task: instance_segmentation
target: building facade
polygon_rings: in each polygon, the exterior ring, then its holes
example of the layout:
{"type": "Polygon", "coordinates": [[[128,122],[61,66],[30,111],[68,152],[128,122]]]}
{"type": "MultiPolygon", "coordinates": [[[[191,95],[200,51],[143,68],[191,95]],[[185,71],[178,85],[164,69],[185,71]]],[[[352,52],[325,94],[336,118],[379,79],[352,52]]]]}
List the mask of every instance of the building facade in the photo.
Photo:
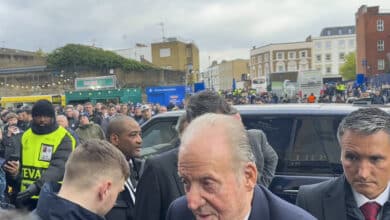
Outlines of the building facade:
{"type": "Polygon", "coordinates": [[[362,73],[368,76],[389,72],[390,72],[390,11],[380,10],[379,6],[369,7],[362,5],[355,14],[356,24],[356,65],[357,73],[362,73]]]}
{"type": "Polygon", "coordinates": [[[252,78],[263,76],[267,76],[269,74],[280,72],[288,72],[302,70],[307,70],[311,69],[312,49],[312,43],[310,37],[306,41],[302,42],[283,43],[277,44],[271,44],[264,46],[256,48],[257,47],[252,48],[250,52],[250,74],[252,78]]]}
{"type": "Polygon", "coordinates": [[[341,66],[345,63],[345,56],[350,53],[356,51],[356,45],[355,38],[356,38],[354,26],[344,26],[342,27],[329,27],[322,29],[319,37],[313,37],[312,40],[312,68],[321,72],[325,76],[332,76],[339,75],[339,70],[341,66]]]}
{"type": "Polygon", "coordinates": [[[218,61],[213,61],[211,65],[203,72],[203,75],[201,80],[205,83],[205,88],[217,91],[220,89],[219,82],[219,66],[217,62],[218,61]]]}
{"type": "Polygon", "coordinates": [[[203,80],[205,83],[205,87],[216,91],[221,90],[227,90],[232,89],[233,83],[233,79],[240,81],[243,74],[249,73],[249,60],[245,59],[237,59],[229,61],[222,61],[221,63],[217,63],[217,61],[213,61],[212,65],[203,73],[203,80]]]}
{"type": "Polygon", "coordinates": [[[39,54],[35,52],[26,51],[15,49],[4,48],[0,48],[0,68],[9,68],[24,67],[39,66],[46,65],[46,58],[42,56],[39,56],[39,54]]]}
{"type": "Polygon", "coordinates": [[[152,54],[152,63],[156,66],[166,69],[176,70],[183,71],[189,73],[191,72],[197,74],[199,73],[199,50],[197,46],[193,43],[188,43],[180,41],[176,38],[166,38],[166,41],[151,44],[152,54]]]}

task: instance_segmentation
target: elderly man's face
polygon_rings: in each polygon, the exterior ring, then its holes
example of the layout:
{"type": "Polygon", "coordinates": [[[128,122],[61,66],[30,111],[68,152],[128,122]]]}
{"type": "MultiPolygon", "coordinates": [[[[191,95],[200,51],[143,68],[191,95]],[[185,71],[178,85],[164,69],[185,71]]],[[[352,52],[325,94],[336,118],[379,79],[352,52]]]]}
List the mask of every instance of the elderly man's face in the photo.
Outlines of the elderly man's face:
{"type": "Polygon", "coordinates": [[[341,138],[341,159],[345,175],[348,181],[355,190],[370,199],[376,198],[379,194],[383,192],[387,186],[390,179],[390,139],[389,135],[383,131],[380,131],[371,135],[363,135],[347,130],[345,134],[341,138]]]}
{"type": "Polygon", "coordinates": [[[228,147],[228,143],[226,139],[226,134],[216,131],[204,133],[202,136],[198,135],[191,137],[191,140],[184,143],[179,155],[178,170],[184,184],[188,203],[188,207],[192,210],[197,219],[222,219],[226,220],[237,219],[243,219],[249,211],[253,192],[253,185],[257,179],[252,180],[253,184],[248,184],[249,181],[246,175],[243,175],[237,172],[234,167],[236,164],[232,163],[232,154],[228,147]]]}

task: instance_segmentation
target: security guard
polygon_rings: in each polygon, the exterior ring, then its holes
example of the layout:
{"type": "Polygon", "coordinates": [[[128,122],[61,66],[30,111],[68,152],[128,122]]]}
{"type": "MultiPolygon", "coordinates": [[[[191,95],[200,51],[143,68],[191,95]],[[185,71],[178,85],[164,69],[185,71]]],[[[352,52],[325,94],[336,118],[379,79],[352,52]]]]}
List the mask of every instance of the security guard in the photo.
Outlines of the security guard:
{"type": "Polygon", "coordinates": [[[50,102],[46,100],[40,100],[33,105],[32,112],[33,119],[31,127],[23,134],[22,139],[21,164],[21,170],[20,179],[21,177],[20,191],[17,196],[16,201],[18,206],[25,207],[31,210],[35,208],[40,190],[45,182],[60,182],[62,179],[64,174],[65,164],[70,154],[74,149],[76,144],[75,139],[67,131],[67,130],[57,124],[56,121],[54,108],[50,102]]]}

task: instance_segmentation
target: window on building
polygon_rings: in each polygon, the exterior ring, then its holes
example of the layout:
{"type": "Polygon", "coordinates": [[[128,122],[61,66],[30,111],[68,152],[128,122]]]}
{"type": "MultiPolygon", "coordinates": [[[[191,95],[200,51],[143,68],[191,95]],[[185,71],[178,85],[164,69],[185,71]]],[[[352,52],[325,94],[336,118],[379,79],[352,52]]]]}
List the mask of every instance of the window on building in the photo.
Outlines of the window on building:
{"type": "Polygon", "coordinates": [[[317,62],[321,62],[322,58],[321,54],[317,54],[316,56],[316,60],[317,62]]]}
{"type": "Polygon", "coordinates": [[[331,73],[332,72],[332,68],[329,66],[327,66],[326,69],[326,73],[331,73]]]}
{"type": "Polygon", "coordinates": [[[345,48],[345,40],[339,40],[338,43],[338,48],[342,48],[341,49],[345,48]]]}
{"type": "Polygon", "coordinates": [[[381,31],[380,32],[384,31],[384,21],[382,19],[378,19],[377,22],[377,31],[381,31]]]}
{"type": "Polygon", "coordinates": [[[344,34],[342,32],[342,29],[338,29],[338,34],[340,35],[344,34]]]}
{"type": "Polygon", "coordinates": [[[289,59],[295,59],[296,57],[296,52],[289,52],[288,55],[289,59]]]}
{"type": "Polygon", "coordinates": [[[344,52],[340,52],[339,55],[339,60],[344,61],[345,57],[345,53],[344,52]]]}
{"type": "Polygon", "coordinates": [[[378,62],[378,70],[384,70],[385,68],[385,61],[383,59],[379,59],[378,62]]]}
{"type": "Polygon", "coordinates": [[[307,51],[305,50],[301,51],[300,52],[300,58],[306,58],[307,56],[307,51]]]}
{"type": "Polygon", "coordinates": [[[284,72],[285,70],[285,64],[282,62],[278,62],[277,65],[277,71],[280,72],[284,72]]]}
{"type": "Polygon", "coordinates": [[[377,43],[377,50],[380,51],[384,51],[384,41],[382,40],[378,40],[377,43]]]}
{"type": "Polygon", "coordinates": [[[317,49],[321,49],[322,47],[322,42],[315,42],[315,48],[317,49]]]}
{"type": "Polygon", "coordinates": [[[171,49],[169,48],[161,48],[160,51],[160,57],[167,57],[171,56],[171,49]]]}
{"type": "Polygon", "coordinates": [[[348,30],[348,34],[352,34],[352,29],[350,27],[348,30]]]}
{"type": "Polygon", "coordinates": [[[329,36],[331,35],[331,31],[329,29],[327,32],[328,37],[329,36]]]}
{"type": "Polygon", "coordinates": [[[321,65],[318,65],[314,68],[318,71],[322,71],[322,69],[321,65]]]}
{"type": "Polygon", "coordinates": [[[262,63],[262,55],[259,55],[258,58],[258,63],[262,63]]]}
{"type": "Polygon", "coordinates": [[[355,43],[354,39],[350,39],[348,42],[349,48],[354,48],[355,47],[355,43]]]}
{"type": "Polygon", "coordinates": [[[331,54],[327,53],[329,54],[325,54],[325,61],[331,61],[331,54]]]}
{"type": "Polygon", "coordinates": [[[326,41],[325,44],[325,48],[327,49],[331,49],[332,45],[332,42],[330,41],[326,41]]]}
{"type": "Polygon", "coordinates": [[[284,53],[282,52],[278,52],[276,53],[277,59],[278,60],[283,60],[284,58],[284,53]]]}

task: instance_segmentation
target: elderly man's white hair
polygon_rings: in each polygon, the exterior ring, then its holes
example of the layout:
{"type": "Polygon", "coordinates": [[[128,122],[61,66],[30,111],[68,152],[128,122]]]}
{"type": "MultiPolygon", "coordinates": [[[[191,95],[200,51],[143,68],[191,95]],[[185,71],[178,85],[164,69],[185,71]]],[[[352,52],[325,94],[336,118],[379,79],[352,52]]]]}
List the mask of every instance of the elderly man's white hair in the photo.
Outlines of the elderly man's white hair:
{"type": "Polygon", "coordinates": [[[183,133],[182,142],[180,150],[186,149],[188,141],[194,140],[194,138],[199,138],[202,134],[206,133],[213,133],[214,130],[219,129],[223,129],[225,136],[230,144],[230,148],[232,153],[234,162],[238,164],[244,164],[248,162],[255,162],[255,158],[249,143],[247,133],[241,121],[229,115],[218,114],[212,113],[208,113],[198,117],[192,121],[190,123],[183,133]]]}

